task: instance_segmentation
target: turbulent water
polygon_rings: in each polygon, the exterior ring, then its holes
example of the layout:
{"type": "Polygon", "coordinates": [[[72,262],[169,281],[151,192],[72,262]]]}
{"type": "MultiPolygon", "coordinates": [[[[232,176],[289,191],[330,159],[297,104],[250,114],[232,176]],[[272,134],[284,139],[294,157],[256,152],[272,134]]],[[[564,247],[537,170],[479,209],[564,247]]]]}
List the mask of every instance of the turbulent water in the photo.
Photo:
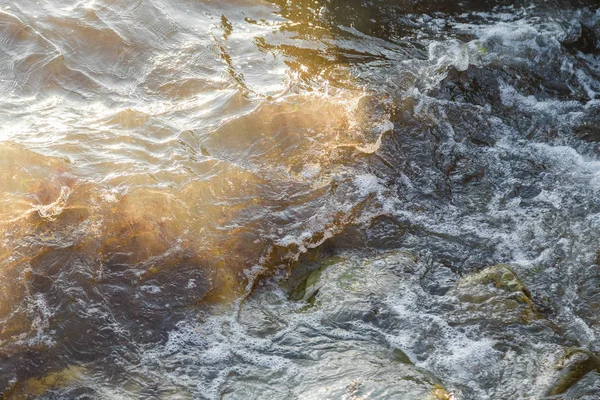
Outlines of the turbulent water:
{"type": "Polygon", "coordinates": [[[295,0],[53,0],[0,2],[0,399],[600,399],[600,4],[596,1],[295,0]]]}

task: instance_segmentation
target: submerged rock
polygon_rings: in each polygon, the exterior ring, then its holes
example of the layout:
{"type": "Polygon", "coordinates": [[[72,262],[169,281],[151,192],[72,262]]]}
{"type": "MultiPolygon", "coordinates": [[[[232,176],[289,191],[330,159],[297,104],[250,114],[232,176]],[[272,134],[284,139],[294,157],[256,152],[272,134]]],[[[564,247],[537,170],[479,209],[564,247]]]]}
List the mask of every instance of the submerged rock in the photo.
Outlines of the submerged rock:
{"type": "Polygon", "coordinates": [[[507,265],[495,265],[472,275],[468,275],[461,279],[455,287],[449,291],[448,295],[455,296],[463,303],[467,304],[465,318],[473,320],[491,320],[501,324],[518,323],[526,324],[538,317],[533,305],[530,292],[512,270],[507,265]]]}
{"type": "MultiPolygon", "coordinates": [[[[530,293],[513,271],[507,265],[497,265],[485,269],[473,275],[470,275],[461,280],[457,286],[457,290],[471,289],[477,286],[487,286],[491,285],[495,288],[510,293],[518,293],[517,297],[521,299],[521,302],[525,303],[530,301],[530,293]]],[[[489,298],[493,296],[491,292],[487,295],[483,295],[483,298],[470,297],[466,295],[459,294],[459,298],[464,301],[468,301],[481,304],[481,300],[489,298]]]]}
{"type": "Polygon", "coordinates": [[[578,295],[583,300],[579,305],[578,312],[589,321],[590,325],[596,325],[600,323],[600,264],[589,266],[584,272],[578,287],[578,295]]]}
{"type": "Polygon", "coordinates": [[[316,381],[311,379],[302,379],[297,390],[300,399],[310,399],[314,398],[325,399],[354,398],[359,399],[379,399],[386,398],[443,399],[442,395],[446,391],[440,386],[441,382],[427,373],[409,365],[383,359],[360,349],[353,350],[324,352],[317,364],[308,360],[300,362],[301,369],[305,367],[311,372],[305,372],[307,378],[311,375],[316,376],[315,366],[319,364],[318,371],[319,379],[316,381]]]}
{"type": "Polygon", "coordinates": [[[246,376],[231,377],[225,399],[257,398],[262,399],[284,397],[303,399],[380,399],[384,398],[446,400],[453,399],[442,381],[430,372],[416,365],[408,354],[400,346],[368,339],[368,331],[373,335],[378,328],[384,332],[393,331],[399,324],[385,298],[403,278],[403,274],[412,275],[418,267],[414,255],[406,252],[394,251],[375,255],[370,259],[350,254],[328,257],[292,271],[291,276],[279,283],[297,306],[295,311],[286,306],[286,299],[276,296],[271,289],[258,289],[244,304],[239,316],[248,333],[260,339],[261,346],[271,342],[269,352],[286,355],[289,370],[296,372],[288,378],[292,389],[274,389],[274,382],[281,378],[277,373],[254,370],[246,376]]]}
{"type": "Polygon", "coordinates": [[[564,355],[555,366],[549,387],[546,391],[545,395],[550,396],[558,395],[566,392],[585,377],[589,373],[593,371],[600,372],[600,358],[588,351],[581,349],[574,348],[566,350],[564,355]]]}
{"type": "Polygon", "coordinates": [[[50,391],[66,387],[84,379],[86,370],[83,367],[72,365],[61,370],[50,372],[43,376],[34,378],[30,378],[22,382],[16,382],[11,389],[2,396],[0,398],[4,399],[23,400],[45,395],[50,391]]]}
{"type": "MultiPolygon", "coordinates": [[[[474,393],[463,387],[454,391],[465,398],[514,398],[518,396],[534,396],[544,391],[540,388],[547,374],[547,360],[552,358],[563,339],[552,322],[544,318],[537,310],[529,290],[513,270],[508,265],[496,265],[462,277],[448,290],[430,298],[424,294],[431,289],[421,281],[431,273],[421,260],[408,252],[392,251],[367,257],[349,255],[328,258],[320,264],[314,264],[306,270],[294,271],[287,282],[292,299],[305,305],[298,310],[303,314],[318,316],[321,326],[354,334],[363,331],[389,342],[401,344],[391,354],[397,354],[403,365],[412,365],[429,377],[442,377],[446,383],[461,379],[456,371],[466,370],[476,375],[481,385],[489,385],[486,392],[474,393]],[[523,374],[527,374],[529,381],[520,387],[514,385],[515,380],[522,380],[523,374]],[[535,348],[526,343],[537,340],[542,342],[535,348]],[[540,369],[532,374],[531,369],[540,369]]],[[[437,398],[452,398],[452,394],[440,391],[437,398]]]]}

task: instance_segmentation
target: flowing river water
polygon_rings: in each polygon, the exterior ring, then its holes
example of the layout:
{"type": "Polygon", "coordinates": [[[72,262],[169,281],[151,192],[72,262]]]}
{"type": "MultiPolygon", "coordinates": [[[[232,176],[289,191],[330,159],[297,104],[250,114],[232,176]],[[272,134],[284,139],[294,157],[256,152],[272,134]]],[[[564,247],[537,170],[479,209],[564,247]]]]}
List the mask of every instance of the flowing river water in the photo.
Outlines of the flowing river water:
{"type": "Polygon", "coordinates": [[[0,399],[599,399],[600,395],[600,4],[595,0],[558,1],[324,0],[0,0],[0,399]]]}

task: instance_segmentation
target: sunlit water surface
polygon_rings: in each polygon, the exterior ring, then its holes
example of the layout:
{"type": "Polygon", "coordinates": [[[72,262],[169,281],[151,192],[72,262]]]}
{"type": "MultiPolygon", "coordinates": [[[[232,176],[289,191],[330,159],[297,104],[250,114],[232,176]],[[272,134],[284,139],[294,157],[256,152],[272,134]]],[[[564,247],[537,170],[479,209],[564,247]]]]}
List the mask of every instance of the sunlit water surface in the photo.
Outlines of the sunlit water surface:
{"type": "Polygon", "coordinates": [[[0,5],[0,392],[6,399],[542,399],[598,399],[600,394],[600,10],[598,2],[408,1],[201,0],[193,1],[4,1],[0,5]]]}

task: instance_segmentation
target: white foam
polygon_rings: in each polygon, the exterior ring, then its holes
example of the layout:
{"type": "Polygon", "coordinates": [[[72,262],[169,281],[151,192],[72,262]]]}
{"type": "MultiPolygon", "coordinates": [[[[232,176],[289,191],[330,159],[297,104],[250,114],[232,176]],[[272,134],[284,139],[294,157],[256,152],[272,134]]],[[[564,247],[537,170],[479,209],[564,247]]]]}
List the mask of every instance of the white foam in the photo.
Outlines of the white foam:
{"type": "Polygon", "coordinates": [[[522,111],[539,112],[555,115],[557,113],[564,113],[578,110],[582,104],[577,101],[571,101],[549,100],[544,101],[536,99],[533,95],[525,96],[517,92],[515,88],[502,82],[500,84],[500,92],[502,104],[508,107],[515,107],[522,111]]]}
{"type": "Polygon", "coordinates": [[[152,294],[157,294],[161,292],[161,288],[159,286],[153,285],[142,285],[141,287],[140,285],[140,290],[147,293],[152,294]]]}
{"type": "Polygon", "coordinates": [[[319,164],[315,163],[309,163],[304,166],[304,167],[302,171],[302,176],[307,179],[313,179],[317,177],[320,173],[321,171],[321,167],[319,164]]]}
{"type": "Polygon", "coordinates": [[[429,46],[429,59],[436,64],[438,68],[443,68],[452,66],[459,71],[466,71],[469,65],[469,52],[467,46],[462,42],[455,39],[440,42],[436,41],[431,43],[429,46]]]}
{"type": "Polygon", "coordinates": [[[356,186],[357,186],[358,192],[362,197],[366,197],[370,194],[374,194],[381,193],[384,189],[382,185],[380,180],[375,175],[369,174],[362,174],[357,176],[353,179],[356,186]]]}

